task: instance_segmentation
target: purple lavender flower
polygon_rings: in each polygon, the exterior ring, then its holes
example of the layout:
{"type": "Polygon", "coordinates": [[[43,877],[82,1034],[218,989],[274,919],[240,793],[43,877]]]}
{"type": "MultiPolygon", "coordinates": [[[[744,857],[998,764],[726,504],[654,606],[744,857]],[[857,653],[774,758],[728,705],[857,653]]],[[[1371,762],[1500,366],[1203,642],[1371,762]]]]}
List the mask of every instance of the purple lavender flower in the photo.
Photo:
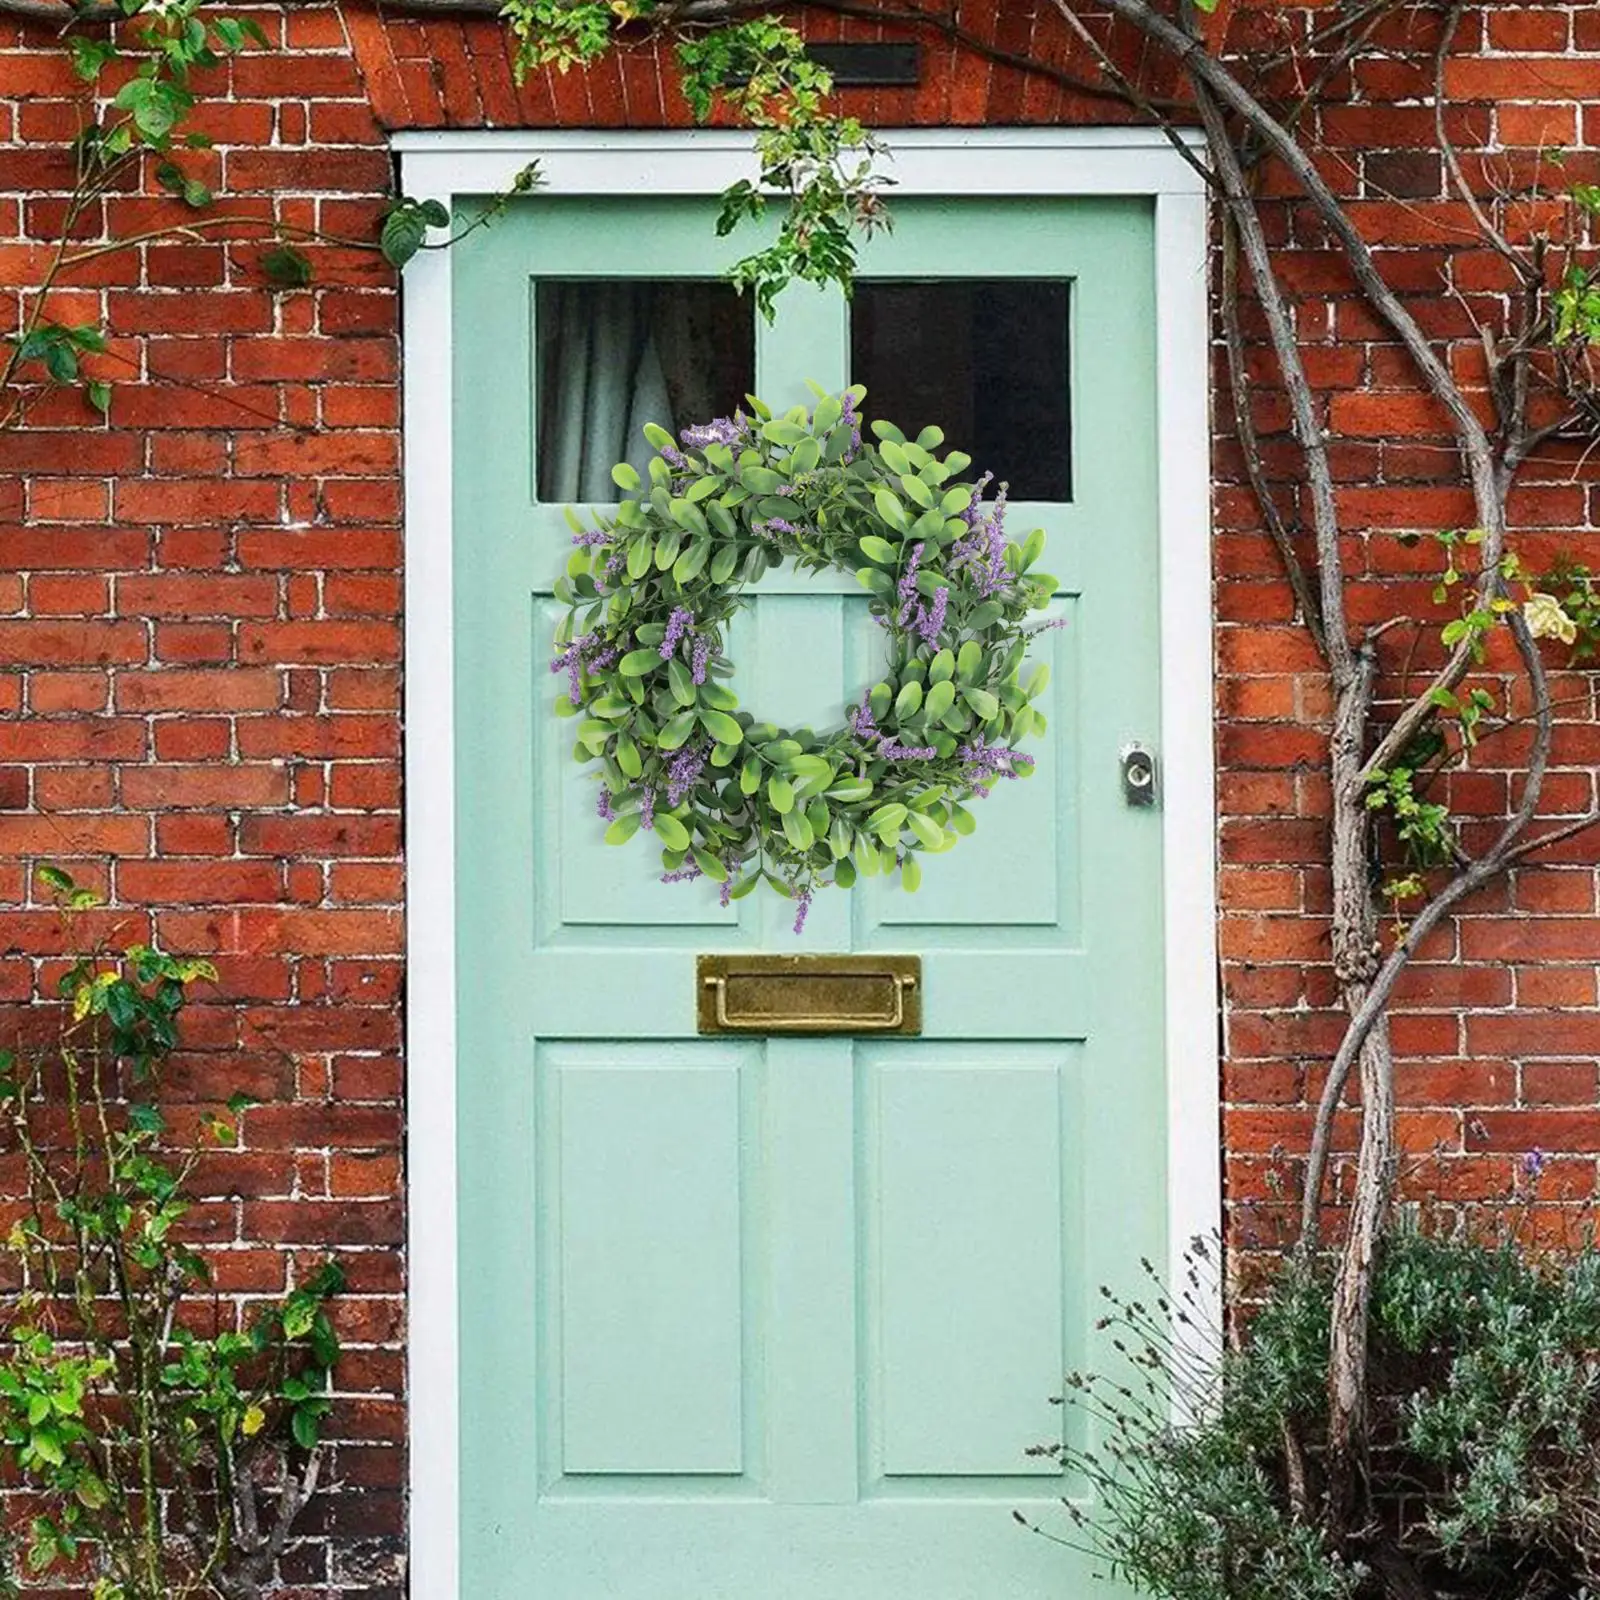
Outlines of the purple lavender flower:
{"type": "Polygon", "coordinates": [[[716,418],[705,424],[686,427],[679,432],[682,443],[690,448],[701,449],[713,444],[734,445],[740,441],[749,425],[741,410],[737,410],[732,418],[724,417],[716,418]]]}
{"type": "Polygon", "coordinates": [[[868,703],[864,702],[855,712],[851,720],[852,731],[863,740],[878,738],[880,733],[868,703]]]}
{"type": "Polygon", "coordinates": [[[611,530],[601,529],[575,532],[572,537],[572,542],[575,546],[584,547],[591,547],[610,543],[613,536],[611,530]]]}
{"type": "Polygon", "coordinates": [[[916,577],[925,546],[919,542],[913,549],[907,566],[897,585],[897,595],[901,605],[899,620],[902,627],[906,626],[916,605],[917,591],[916,577]]]}
{"type": "Polygon", "coordinates": [[[859,417],[855,409],[856,402],[853,394],[848,392],[842,396],[842,421],[850,430],[851,443],[843,458],[846,463],[852,460],[861,447],[861,431],[859,417]]]}
{"type": "Polygon", "coordinates": [[[654,829],[654,816],[656,797],[654,787],[647,787],[643,790],[640,817],[641,828],[648,831],[654,829]]]}
{"type": "Polygon", "coordinates": [[[722,908],[727,908],[731,902],[732,891],[734,886],[733,869],[725,859],[724,864],[728,874],[724,879],[721,885],[719,903],[722,908]]]}
{"type": "Polygon", "coordinates": [[[1542,1174],[1547,1163],[1547,1158],[1544,1152],[1537,1147],[1525,1153],[1521,1164],[1523,1175],[1530,1181],[1538,1179],[1542,1174]]]}
{"type": "Polygon", "coordinates": [[[662,874],[660,881],[664,883],[675,883],[692,881],[702,876],[702,870],[694,859],[690,858],[680,868],[675,871],[662,874]]]}
{"type": "Polygon", "coordinates": [[[609,822],[614,821],[616,816],[612,796],[608,787],[602,782],[597,796],[596,811],[599,818],[604,821],[609,822]]]}
{"type": "Polygon", "coordinates": [[[972,502],[960,515],[970,531],[953,545],[948,565],[952,572],[970,568],[978,592],[983,598],[992,595],[1006,579],[1004,520],[1008,486],[1002,483],[993,503],[985,505],[980,496],[993,476],[987,472],[974,487],[972,502]]]}
{"type": "Polygon", "coordinates": [[[999,779],[1013,779],[1019,777],[1021,768],[1031,768],[1034,763],[1032,757],[1003,746],[991,746],[980,737],[976,742],[958,747],[957,758],[966,769],[965,775],[967,782],[975,787],[982,786],[981,792],[986,794],[988,785],[999,779]]]}
{"type": "Polygon", "coordinates": [[[696,637],[693,648],[691,678],[694,685],[702,685],[706,682],[707,666],[711,648],[711,639],[707,636],[701,635],[696,637]]]}
{"type": "Polygon", "coordinates": [[[916,631],[925,644],[933,644],[942,632],[945,624],[949,593],[948,587],[940,587],[935,594],[931,607],[922,607],[916,622],[916,631]]]}
{"type": "Polygon", "coordinates": [[[676,471],[683,472],[688,470],[689,464],[686,457],[674,446],[669,444],[661,447],[659,451],[660,456],[676,471]]]}
{"type": "Polygon", "coordinates": [[[793,537],[800,537],[801,529],[783,517],[774,517],[765,521],[754,524],[755,530],[764,537],[770,538],[775,534],[784,534],[793,537]]]}
{"type": "Polygon", "coordinates": [[[796,936],[800,935],[803,931],[813,896],[811,890],[807,889],[801,892],[796,898],[798,907],[795,919],[793,930],[796,936]]]}
{"type": "Polygon", "coordinates": [[[937,748],[930,746],[917,747],[904,745],[885,739],[874,753],[878,758],[893,761],[933,760],[937,758],[937,748]]]}
{"type": "Polygon", "coordinates": [[[582,699],[581,677],[586,666],[609,665],[609,661],[602,661],[598,654],[593,661],[586,660],[586,654],[595,650],[600,641],[596,633],[591,632],[577,637],[558,655],[551,661],[550,672],[555,673],[566,671],[569,682],[569,699],[573,705],[580,704],[582,699]]]}
{"type": "Polygon", "coordinates": [[[610,583],[623,568],[625,564],[625,558],[622,553],[618,552],[607,559],[602,574],[603,582],[610,583]]]}
{"type": "Polygon", "coordinates": [[[673,656],[681,639],[691,630],[694,619],[692,612],[685,608],[680,607],[674,609],[669,618],[665,635],[659,650],[660,659],[667,660],[673,656]]]}
{"type": "Polygon", "coordinates": [[[668,770],[667,802],[670,809],[680,805],[697,781],[705,764],[707,752],[705,748],[686,744],[675,756],[668,770]]]}

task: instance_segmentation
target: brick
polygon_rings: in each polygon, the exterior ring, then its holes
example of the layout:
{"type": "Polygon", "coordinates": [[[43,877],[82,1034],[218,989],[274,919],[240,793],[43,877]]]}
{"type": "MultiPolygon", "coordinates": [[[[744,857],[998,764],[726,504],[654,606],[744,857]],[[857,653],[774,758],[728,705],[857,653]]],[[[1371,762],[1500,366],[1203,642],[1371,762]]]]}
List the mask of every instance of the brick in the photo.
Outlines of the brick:
{"type": "Polygon", "coordinates": [[[204,905],[275,901],[281,889],[278,871],[266,862],[233,862],[165,860],[161,861],[124,861],[117,867],[117,887],[120,898],[143,904],[204,905]]]}
{"type": "Polygon", "coordinates": [[[280,702],[282,690],[279,675],[273,670],[239,668],[224,670],[191,670],[173,669],[149,672],[124,672],[117,677],[117,704],[122,711],[258,711],[274,709],[280,702]]]}
{"type": "Polygon", "coordinates": [[[137,621],[91,622],[0,619],[0,666],[78,665],[140,662],[145,658],[147,649],[144,629],[137,621]]]}
{"type": "Polygon", "coordinates": [[[135,767],[123,770],[122,791],[125,803],[138,810],[159,810],[171,807],[198,808],[272,806],[287,803],[289,792],[288,771],[278,764],[135,767]]]}

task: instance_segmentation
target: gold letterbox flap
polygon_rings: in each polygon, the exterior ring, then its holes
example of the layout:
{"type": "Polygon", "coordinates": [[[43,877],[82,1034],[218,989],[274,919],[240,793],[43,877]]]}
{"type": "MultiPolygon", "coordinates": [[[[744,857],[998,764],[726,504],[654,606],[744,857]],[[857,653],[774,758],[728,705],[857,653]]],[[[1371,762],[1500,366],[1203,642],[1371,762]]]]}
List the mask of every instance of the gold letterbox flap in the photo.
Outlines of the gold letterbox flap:
{"type": "Polygon", "coordinates": [[[700,1034],[865,1034],[920,1035],[922,1026],[921,959],[914,955],[701,955],[697,961],[697,1015],[700,1034]]]}

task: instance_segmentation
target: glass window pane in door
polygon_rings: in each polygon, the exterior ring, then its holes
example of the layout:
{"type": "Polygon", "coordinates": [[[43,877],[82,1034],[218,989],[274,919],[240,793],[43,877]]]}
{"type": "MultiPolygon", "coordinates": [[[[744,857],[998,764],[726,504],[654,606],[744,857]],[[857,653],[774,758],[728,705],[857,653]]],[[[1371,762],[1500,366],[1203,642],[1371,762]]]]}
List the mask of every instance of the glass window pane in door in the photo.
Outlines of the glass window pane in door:
{"type": "Polygon", "coordinates": [[[948,278],[935,280],[861,279],[856,286],[851,312],[851,376],[867,387],[865,415],[890,420],[913,436],[930,422],[944,428],[947,446],[969,453],[977,471],[990,471],[1009,487],[1012,500],[1069,501],[1072,493],[1069,364],[1069,283],[1065,280],[948,278]]]}
{"type": "Polygon", "coordinates": [[[643,472],[652,451],[640,433],[645,422],[654,422],[676,433],[686,426],[731,414],[754,388],[754,302],[719,280],[590,279],[539,280],[535,296],[537,415],[537,496],[542,502],[614,501],[612,465],[627,459],[643,472]]]}

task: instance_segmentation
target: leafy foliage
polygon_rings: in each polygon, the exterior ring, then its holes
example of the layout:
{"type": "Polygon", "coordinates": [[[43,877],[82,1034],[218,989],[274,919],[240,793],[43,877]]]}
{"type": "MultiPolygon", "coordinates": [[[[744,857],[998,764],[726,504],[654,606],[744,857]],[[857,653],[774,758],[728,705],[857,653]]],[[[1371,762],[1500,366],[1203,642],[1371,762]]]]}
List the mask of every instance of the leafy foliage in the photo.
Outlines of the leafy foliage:
{"type": "MultiPolygon", "coordinates": [[[[449,226],[449,213],[436,201],[399,197],[384,212],[378,239],[340,238],[316,228],[219,211],[212,190],[196,170],[195,153],[211,149],[211,138],[190,123],[199,105],[195,77],[253,46],[268,47],[268,39],[254,18],[215,12],[205,0],[120,0],[130,25],[105,36],[72,34],[64,41],[75,73],[87,88],[78,109],[82,128],[71,146],[77,169],[48,269],[33,293],[22,326],[13,336],[0,336],[0,428],[19,426],[36,394],[76,384],[91,409],[107,417],[114,396],[107,376],[86,368],[84,358],[107,351],[103,328],[61,324],[50,315],[51,296],[80,266],[169,237],[186,241],[216,233],[270,234],[273,243],[261,256],[261,272],[271,288],[302,289],[313,280],[313,263],[298,243],[325,242],[378,252],[400,268],[421,248],[447,246],[493,220],[509,198],[503,195],[463,233],[426,247],[428,230],[449,226]],[[149,231],[97,240],[84,237],[100,200],[141,179],[146,172],[191,215],[149,231]]],[[[526,193],[538,179],[532,164],[517,177],[510,193],[526,193]]]]}
{"type": "Polygon", "coordinates": [[[1091,1488],[1094,1508],[1071,1502],[1075,1535],[1116,1577],[1165,1600],[1373,1600],[1392,1594],[1448,1594],[1466,1600],[1572,1600],[1600,1582],[1600,1252],[1591,1246],[1560,1254],[1535,1254],[1505,1237],[1484,1240],[1409,1228],[1384,1244],[1374,1280],[1371,1363],[1375,1425],[1369,1468],[1375,1516],[1336,1546],[1320,1530],[1332,1265],[1287,1261],[1236,1344],[1191,1353],[1201,1319],[1191,1279],[1172,1297],[1153,1281],[1149,1302],[1112,1300],[1104,1325],[1132,1375],[1073,1378],[1066,1402],[1085,1411],[1103,1444],[1059,1453],[1091,1488]],[[1169,1400],[1175,1389],[1186,1393],[1195,1421],[1175,1426],[1169,1400]]]}
{"type": "MultiPolygon", "coordinates": [[[[185,1235],[192,1179],[206,1153],[235,1143],[246,1098],[205,1113],[188,1143],[172,1137],[160,1095],[163,1068],[178,1043],[181,1016],[193,985],[216,977],[211,965],[137,944],[116,955],[94,948],[74,958],[61,978],[62,1016],[57,1043],[43,1052],[0,1051],[0,1116],[27,1173],[26,1207],[0,1248],[8,1262],[0,1368],[0,1460],[20,1478],[37,1507],[29,1528],[25,1565],[34,1575],[85,1562],[97,1576],[95,1600],[181,1600],[187,1596],[251,1594],[243,1570],[263,1554],[253,1507],[263,1479],[285,1475],[289,1449],[316,1451],[340,1347],[326,1304],[343,1285],[339,1269],[328,1264],[241,1328],[212,1296],[210,1268],[185,1235]]],[[[55,868],[41,873],[71,919],[96,901],[55,868]]]]}
{"type": "Polygon", "coordinates": [[[648,488],[628,464],[613,473],[630,498],[592,531],[573,521],[576,547],[556,593],[572,608],[558,630],[555,669],[569,676],[557,713],[579,719],[575,756],[600,766],[600,809],[613,844],[653,828],[669,876],[710,876],[741,896],[763,879],[806,905],[814,886],[892,870],[913,890],[920,882],[919,852],[946,850],[977,824],[962,802],[1032,768],[1014,746],[1045,721],[1031,702],[1047,684],[1046,666],[1020,679],[1034,611],[1046,605],[1057,580],[1031,570],[1043,550],[1042,530],[1015,544],[1003,536],[1003,499],[985,506],[982,485],[960,481],[971,460],[958,452],[936,455],[944,434],[930,426],[913,441],[887,421],[873,422],[877,443],[863,443],[855,411],[865,393],[858,387],[777,416],[756,400],[753,413],[685,431],[683,445],[655,426],[648,488]],[[887,670],[841,727],[819,735],[755,720],[726,683],[734,668],[723,652],[727,626],[742,605],[741,588],[788,559],[806,570],[849,569],[867,590],[890,647],[887,670]]]}
{"type": "MultiPolygon", "coordinates": [[[[791,280],[837,284],[848,292],[856,269],[857,238],[887,223],[875,161],[882,148],[856,119],[838,116],[828,105],[833,86],[830,74],[810,57],[797,30],[771,16],[755,15],[717,26],[680,32],[676,47],[682,91],[698,121],[707,121],[722,107],[755,132],[758,176],[736,182],[724,193],[717,225],[719,236],[767,219],[773,199],[781,201],[775,238],[734,265],[731,280],[754,293],[763,313],[772,316],[776,296],[791,280]]],[[[517,73],[551,64],[562,72],[593,61],[618,42],[618,29],[657,14],[653,0],[508,0],[502,11],[517,41],[517,73]]]]}

